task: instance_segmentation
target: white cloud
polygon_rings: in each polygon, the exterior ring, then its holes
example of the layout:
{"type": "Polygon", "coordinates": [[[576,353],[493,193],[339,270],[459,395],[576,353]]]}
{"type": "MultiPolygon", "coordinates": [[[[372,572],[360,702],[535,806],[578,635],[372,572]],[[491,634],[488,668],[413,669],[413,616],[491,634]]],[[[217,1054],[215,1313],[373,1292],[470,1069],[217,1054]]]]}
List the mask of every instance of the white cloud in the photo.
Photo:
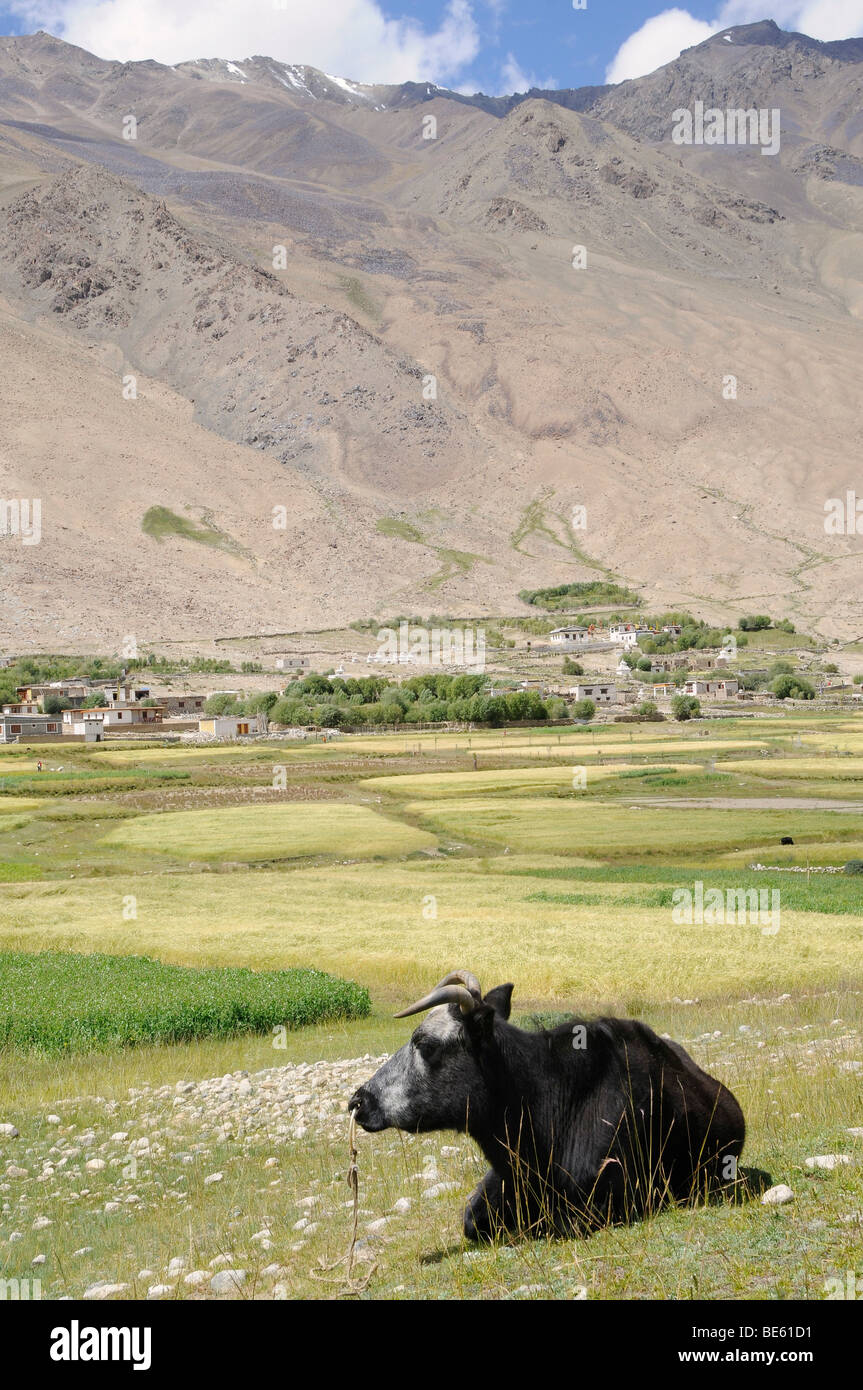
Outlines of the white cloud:
{"type": "Polygon", "coordinates": [[[555,78],[550,77],[540,80],[532,73],[526,73],[521,67],[514,55],[510,52],[501,68],[500,80],[501,84],[496,95],[508,95],[518,92],[525,92],[533,88],[545,90],[555,89],[558,85],[555,78]]]}
{"type": "Polygon", "coordinates": [[[621,45],[606,72],[605,82],[616,83],[644,75],[677,58],[683,49],[705,41],[720,25],[699,20],[684,10],[673,8],[650,18],[621,45]]]}
{"type": "Polygon", "coordinates": [[[169,64],[204,57],[239,59],[260,53],[288,62],[310,64],[332,73],[370,82],[434,81],[443,83],[463,70],[478,54],[481,43],[470,0],[450,0],[439,28],[430,32],[414,19],[388,19],[376,0],[327,0],[326,5],[300,0],[248,0],[78,0],[7,0],[7,8],[34,28],[41,27],[104,58],[124,60],[154,59],[169,64]]]}
{"type": "MultiPolygon", "coordinates": [[[[815,38],[826,41],[863,35],[863,0],[773,0],[768,15],[783,28],[803,33],[815,38]]],[[[733,24],[750,23],[765,18],[763,0],[726,0],[720,13],[723,28],[733,24]]]]}
{"type": "Polygon", "coordinates": [[[713,21],[701,21],[680,7],[670,9],[650,18],[621,45],[606,72],[605,81],[614,83],[644,75],[675,59],[683,49],[704,41],[712,34],[734,25],[753,23],[771,17],[782,28],[796,31],[824,41],[863,35],[863,0],[770,0],[769,9],[764,0],[725,0],[713,21]]]}

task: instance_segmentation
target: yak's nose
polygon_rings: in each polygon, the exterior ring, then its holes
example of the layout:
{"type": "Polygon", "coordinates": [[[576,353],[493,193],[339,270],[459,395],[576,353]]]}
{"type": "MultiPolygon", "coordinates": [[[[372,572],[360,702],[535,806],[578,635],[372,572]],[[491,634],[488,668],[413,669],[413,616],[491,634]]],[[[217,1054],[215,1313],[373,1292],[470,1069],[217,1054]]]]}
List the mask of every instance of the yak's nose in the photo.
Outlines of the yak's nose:
{"type": "Polygon", "coordinates": [[[361,1086],[354,1092],[348,1103],[348,1108],[362,1128],[370,1132],[379,1130],[386,1127],[376,1098],[365,1086],[361,1086]]]}

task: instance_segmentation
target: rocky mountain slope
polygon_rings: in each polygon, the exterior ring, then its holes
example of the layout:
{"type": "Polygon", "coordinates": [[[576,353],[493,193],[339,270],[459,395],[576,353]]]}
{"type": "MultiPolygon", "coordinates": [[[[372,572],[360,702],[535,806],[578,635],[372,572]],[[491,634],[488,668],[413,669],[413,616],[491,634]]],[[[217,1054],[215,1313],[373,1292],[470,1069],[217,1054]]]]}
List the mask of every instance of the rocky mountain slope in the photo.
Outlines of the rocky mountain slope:
{"type": "Polygon", "coordinates": [[[0,645],[169,640],[314,627],[401,612],[518,612],[518,589],[612,573],[640,590],[650,608],[684,604],[717,619],[757,607],[845,639],[859,631],[860,548],[856,537],[824,534],[824,502],[855,486],[863,297],[863,158],[859,130],[863,41],[822,44],[764,23],[720,33],[651,76],[616,87],[499,99],[465,98],[420,83],[381,89],[267,58],[111,64],[45,35],[0,39],[0,327],[5,357],[0,495],[43,499],[41,545],[0,536],[4,586],[13,597],[0,621],[0,645]],[[669,139],[671,111],[695,102],[781,108],[781,150],[677,145],[669,139]],[[574,506],[587,507],[587,528],[572,530],[574,506]]]}

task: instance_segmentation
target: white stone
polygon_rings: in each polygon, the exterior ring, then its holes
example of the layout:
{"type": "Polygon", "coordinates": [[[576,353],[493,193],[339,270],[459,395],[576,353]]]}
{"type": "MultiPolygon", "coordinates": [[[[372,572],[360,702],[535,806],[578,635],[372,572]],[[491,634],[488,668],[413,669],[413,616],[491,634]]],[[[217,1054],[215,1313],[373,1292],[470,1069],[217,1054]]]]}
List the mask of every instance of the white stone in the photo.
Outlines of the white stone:
{"type": "Polygon", "coordinates": [[[191,1287],[196,1287],[205,1283],[212,1277],[206,1271],[200,1270],[196,1270],[190,1272],[183,1277],[183,1283],[191,1287]]]}
{"type": "Polygon", "coordinates": [[[53,1224],[51,1219],[44,1216],[40,1216],[35,1219],[32,1225],[33,1231],[45,1229],[53,1224]]]}
{"type": "Polygon", "coordinates": [[[126,1283],[100,1283],[90,1288],[84,1292],[83,1297],[85,1300],[96,1301],[101,1301],[112,1297],[119,1294],[127,1292],[130,1286],[126,1283]]]}
{"type": "Polygon", "coordinates": [[[12,1123],[2,1123],[0,1126],[0,1138],[15,1138],[19,1137],[19,1131],[12,1123]]]}
{"type": "Polygon", "coordinates": [[[213,1275],[210,1280],[210,1288],[213,1293],[219,1294],[236,1292],[245,1281],[246,1275],[245,1270],[231,1269],[224,1269],[213,1275]]]}
{"type": "Polygon", "coordinates": [[[805,1166],[811,1170],[820,1170],[833,1171],[836,1167],[851,1164],[851,1156],[844,1154],[825,1154],[805,1158],[805,1166]]]}
{"type": "Polygon", "coordinates": [[[172,1258],[169,1262],[167,1268],[167,1274],[169,1278],[176,1278],[187,1266],[187,1259],[183,1256],[178,1256],[172,1258]]]}
{"type": "Polygon", "coordinates": [[[157,1299],[166,1296],[174,1291],[174,1286],[167,1284],[156,1284],[149,1287],[147,1295],[148,1299],[157,1299]]]}
{"type": "Polygon", "coordinates": [[[217,1172],[207,1176],[204,1180],[204,1185],[212,1185],[223,1181],[223,1173],[217,1172]]]}
{"type": "Polygon", "coordinates": [[[794,1199],[794,1194],[791,1188],[785,1184],[778,1184],[770,1188],[764,1192],[761,1198],[761,1204],[766,1205],[780,1205],[788,1203],[794,1199]]]}

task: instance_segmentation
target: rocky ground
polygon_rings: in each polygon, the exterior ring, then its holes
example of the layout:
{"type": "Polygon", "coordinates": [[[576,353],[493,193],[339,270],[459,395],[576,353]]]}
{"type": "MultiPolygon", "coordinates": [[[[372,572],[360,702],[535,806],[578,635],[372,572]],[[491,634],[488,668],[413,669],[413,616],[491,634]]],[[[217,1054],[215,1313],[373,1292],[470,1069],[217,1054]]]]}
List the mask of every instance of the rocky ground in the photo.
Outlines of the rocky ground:
{"type": "MultiPolygon", "coordinates": [[[[386,1058],[368,1055],[335,1061],[294,1064],[130,1090],[124,1100],[79,1095],[14,1124],[0,1122],[0,1276],[43,1280],[46,1298],[288,1298],[294,1296],[297,1261],[319,1267],[322,1236],[335,1260],[348,1249],[352,1225],[352,1200],[345,1178],[348,1162],[347,1098],[386,1058]],[[97,1267],[112,1275],[91,1278],[97,1267]]],[[[416,1207],[437,1217],[437,1200],[472,1186],[472,1147],[467,1140],[389,1134],[360,1139],[359,1239],[355,1259],[360,1278],[416,1207]]],[[[701,1062],[731,1081],[756,1055],[773,1070],[781,1063],[807,1075],[827,1065],[841,1073],[862,1071],[858,1032],[835,1018],[828,1036],[816,1036],[813,1025],[771,1029],[768,1036],[744,1025],[735,1033],[706,1033],[688,1042],[701,1062]]],[[[848,1126],[847,1151],[806,1156],[802,1173],[836,1175],[858,1162],[863,1126],[848,1126]]],[[[796,1192],[777,1171],[766,1205],[794,1203],[796,1192]]],[[[860,1223],[856,1209],[841,1219],[860,1223]]]]}
{"type": "MultiPolygon", "coordinates": [[[[0,1125],[0,1274],[39,1277],[49,1263],[55,1223],[97,1216],[101,1225],[164,1207],[201,1214],[196,1191],[236,1186],[238,1162],[255,1184],[258,1197],[270,1191],[279,1221],[248,1233],[243,1209],[231,1206],[214,1255],[197,1264],[180,1248],[159,1268],[136,1268],[123,1282],[105,1279],[77,1287],[73,1265],[94,1253],[92,1245],[71,1250],[73,1269],[63,1275],[74,1291],[61,1296],[87,1299],[233,1296],[288,1298],[289,1290],[279,1255],[296,1255],[325,1221],[333,1223],[337,1240],[347,1245],[351,1234],[352,1202],[345,1180],[348,1158],[347,1098],[386,1058],[367,1056],[332,1062],[302,1063],[130,1091],[124,1102],[97,1096],[77,1097],[46,1111],[27,1133],[8,1123],[0,1125]],[[307,1135],[333,1155],[333,1176],[327,1179],[291,1174],[292,1160],[307,1135]],[[27,1268],[16,1268],[14,1245],[44,1231],[44,1249],[27,1260],[27,1268]],[[294,1187],[285,1216],[286,1194],[277,1189],[294,1187]],[[85,1112],[90,1118],[85,1125],[76,1121],[85,1112]]],[[[463,1154],[463,1146],[408,1140],[416,1150],[417,1169],[406,1184],[407,1192],[382,1212],[361,1205],[356,1264],[372,1263],[376,1246],[417,1201],[430,1203],[461,1184],[438,1165],[463,1154]]]]}

